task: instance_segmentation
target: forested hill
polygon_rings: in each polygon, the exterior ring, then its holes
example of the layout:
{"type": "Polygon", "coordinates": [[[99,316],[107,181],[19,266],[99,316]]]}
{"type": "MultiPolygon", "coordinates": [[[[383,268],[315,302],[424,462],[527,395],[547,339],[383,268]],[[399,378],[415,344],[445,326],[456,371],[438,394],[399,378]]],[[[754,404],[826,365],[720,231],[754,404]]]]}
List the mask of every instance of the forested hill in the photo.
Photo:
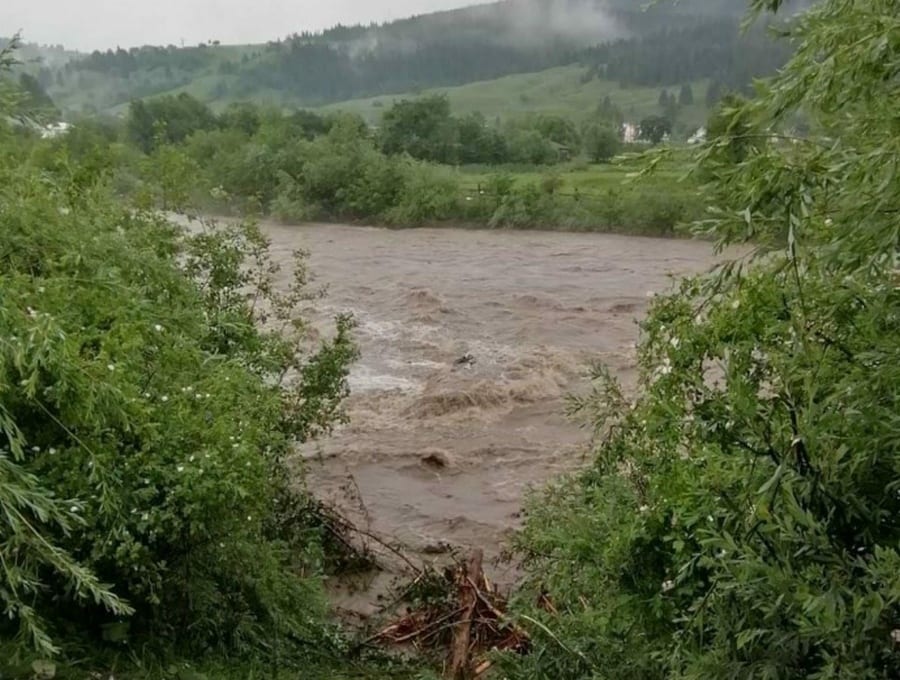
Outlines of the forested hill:
{"type": "Polygon", "coordinates": [[[134,99],[175,92],[188,92],[213,105],[251,99],[286,106],[315,106],[355,98],[451,86],[576,63],[584,64],[587,78],[599,76],[628,85],[675,85],[703,78],[713,78],[738,87],[780,65],[787,52],[771,49],[770,39],[759,30],[740,38],[738,26],[746,7],[746,0],[683,0],[650,5],[634,0],[508,0],[415,17],[381,25],[338,26],[320,33],[297,33],[260,45],[224,46],[215,41],[191,47],[158,46],[98,51],[66,61],[30,66],[34,76],[64,110],[71,114],[110,110],[134,99]]]}

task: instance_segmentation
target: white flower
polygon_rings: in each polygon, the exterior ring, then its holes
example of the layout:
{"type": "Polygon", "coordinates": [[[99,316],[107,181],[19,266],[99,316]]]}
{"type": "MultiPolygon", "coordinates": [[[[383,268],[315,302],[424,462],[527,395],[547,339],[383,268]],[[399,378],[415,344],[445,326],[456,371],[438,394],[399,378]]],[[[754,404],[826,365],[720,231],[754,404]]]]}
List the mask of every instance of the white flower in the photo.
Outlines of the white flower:
{"type": "Polygon", "coordinates": [[[143,512],[141,519],[144,521],[148,521],[149,519],[149,513],[145,512],[144,514],[143,512]]]}
{"type": "Polygon", "coordinates": [[[670,580],[667,580],[662,583],[661,588],[663,593],[669,592],[674,589],[675,585],[674,581],[670,580]]]}
{"type": "Polygon", "coordinates": [[[169,398],[167,395],[163,395],[161,398],[162,403],[163,402],[167,402],[169,398]]]}
{"type": "Polygon", "coordinates": [[[46,290],[44,286],[40,286],[38,289],[38,292],[41,293],[45,293],[46,290]]]}
{"type": "Polygon", "coordinates": [[[177,467],[177,471],[180,473],[184,471],[185,469],[186,468],[182,465],[180,465],[177,467]]]}
{"type": "Polygon", "coordinates": [[[158,324],[155,324],[154,326],[154,330],[159,333],[163,332],[164,329],[162,325],[158,324]]]}
{"type": "Polygon", "coordinates": [[[680,339],[676,337],[672,337],[670,340],[670,344],[673,348],[677,349],[680,345],[680,339]]]}
{"type": "Polygon", "coordinates": [[[144,398],[149,399],[151,396],[149,392],[145,392],[143,395],[144,398]]]}
{"type": "Polygon", "coordinates": [[[645,505],[641,505],[643,506],[640,506],[639,511],[641,513],[645,513],[649,511],[649,506],[645,505]]]}
{"type": "Polygon", "coordinates": [[[108,364],[107,367],[110,372],[115,371],[115,365],[113,364],[108,364]]]}
{"type": "Polygon", "coordinates": [[[220,542],[219,546],[222,550],[223,549],[225,548],[225,544],[222,542],[220,542]]]}
{"type": "Polygon", "coordinates": [[[49,454],[54,455],[58,452],[57,451],[55,448],[52,447],[48,449],[49,454]]]}
{"type": "Polygon", "coordinates": [[[78,506],[73,505],[73,506],[70,507],[70,512],[73,513],[77,513],[79,510],[78,506]]]}
{"type": "Polygon", "coordinates": [[[40,447],[38,446],[33,446],[31,450],[32,450],[32,452],[36,453],[40,452],[40,447]]]}
{"type": "Polygon", "coordinates": [[[194,454],[189,457],[189,462],[194,462],[195,458],[194,454]]]}
{"type": "Polygon", "coordinates": [[[731,307],[736,310],[740,307],[740,300],[737,299],[732,302],[731,307]]]}
{"type": "Polygon", "coordinates": [[[247,516],[247,521],[252,521],[252,516],[250,515],[247,516]]]}

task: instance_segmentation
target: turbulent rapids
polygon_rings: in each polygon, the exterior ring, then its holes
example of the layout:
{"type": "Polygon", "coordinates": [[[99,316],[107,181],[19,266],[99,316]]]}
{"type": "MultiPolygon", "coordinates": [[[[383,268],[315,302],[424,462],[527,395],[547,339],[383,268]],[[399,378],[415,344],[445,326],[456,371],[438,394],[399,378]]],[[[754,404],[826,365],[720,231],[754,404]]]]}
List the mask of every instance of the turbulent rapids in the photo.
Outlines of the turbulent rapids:
{"type": "MultiPolygon", "coordinates": [[[[506,535],[516,526],[526,489],[573,468],[581,462],[589,433],[565,418],[565,395],[582,387],[589,362],[601,359],[627,383],[633,379],[637,323],[652,293],[669,287],[669,275],[704,270],[714,262],[709,244],[594,234],[436,230],[397,231],[329,225],[303,227],[266,225],[274,247],[286,260],[297,247],[310,250],[315,283],[328,288],[315,313],[324,326],[335,313],[352,312],[357,320],[362,357],[351,374],[350,423],[331,437],[303,450],[311,491],[369,530],[399,542],[412,553],[428,555],[454,548],[483,547],[490,558],[501,551],[506,535]]],[[[493,575],[503,581],[500,568],[493,575]]]]}

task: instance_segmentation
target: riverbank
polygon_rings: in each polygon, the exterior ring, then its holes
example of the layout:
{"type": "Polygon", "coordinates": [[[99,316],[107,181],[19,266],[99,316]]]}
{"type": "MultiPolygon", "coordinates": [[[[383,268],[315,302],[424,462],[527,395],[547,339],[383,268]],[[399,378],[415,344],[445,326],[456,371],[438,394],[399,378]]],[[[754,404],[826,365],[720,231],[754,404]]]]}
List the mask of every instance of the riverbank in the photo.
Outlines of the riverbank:
{"type": "Polygon", "coordinates": [[[668,236],[677,235],[680,226],[702,217],[706,204],[698,183],[687,175],[691,163],[685,151],[674,150],[654,160],[653,172],[644,173],[651,161],[644,156],[623,157],[605,165],[574,161],[554,165],[512,166],[452,166],[414,160],[406,155],[385,155],[367,133],[354,128],[349,121],[337,121],[329,133],[311,139],[289,138],[277,144],[268,139],[222,130],[199,132],[182,143],[161,145],[149,154],[131,158],[132,150],[125,148],[116,184],[122,193],[141,196],[146,205],[174,209],[190,206],[203,212],[264,216],[286,223],[324,222],[376,224],[398,228],[440,224],[475,225],[488,228],[538,229],[668,236]]]}

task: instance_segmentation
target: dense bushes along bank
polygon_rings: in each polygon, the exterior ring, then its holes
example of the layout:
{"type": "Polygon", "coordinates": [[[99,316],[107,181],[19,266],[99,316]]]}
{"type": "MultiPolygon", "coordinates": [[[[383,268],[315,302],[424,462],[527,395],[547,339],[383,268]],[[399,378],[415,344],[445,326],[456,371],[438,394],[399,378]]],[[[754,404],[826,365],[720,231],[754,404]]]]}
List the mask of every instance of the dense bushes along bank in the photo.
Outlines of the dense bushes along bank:
{"type": "MultiPolygon", "coordinates": [[[[0,114],[0,609],[0,676],[9,677],[85,677],[92,668],[113,669],[119,678],[130,668],[162,677],[196,677],[182,667],[163,673],[170,659],[214,660],[223,667],[259,663],[268,678],[287,666],[317,678],[317,668],[353,667],[340,634],[328,621],[320,580],[324,572],[323,532],[297,479],[288,480],[282,460],[294,444],[325,433],[341,419],[348,367],[356,355],[350,319],[338,318],[328,339],[312,343],[297,310],[308,300],[303,259],[295,261],[291,289],[274,290],[267,242],[251,224],[217,228],[210,225],[187,235],[154,212],[138,210],[111,196],[106,178],[115,159],[99,149],[76,163],[59,150],[9,128],[0,114]]],[[[0,112],[12,99],[0,84],[0,112]]]]}
{"type": "Polygon", "coordinates": [[[703,151],[701,165],[722,207],[697,229],[726,243],[751,241],[763,245],[761,257],[682,284],[678,292],[657,300],[642,328],[640,395],[631,401],[602,370],[597,373],[593,392],[573,405],[602,436],[590,469],[537,495],[520,545],[530,562],[528,585],[519,595],[542,650],[514,664],[509,677],[659,680],[671,678],[883,679],[900,677],[900,316],[898,134],[896,73],[900,72],[900,4],[893,0],[822,0],[794,28],[798,54],[756,100],[727,111],[720,136],[703,151]],[[821,133],[809,140],[792,139],[789,116],[802,107],[821,133]],[[542,592],[554,606],[535,607],[542,592]]]}
{"type": "MultiPolygon", "coordinates": [[[[518,166],[513,173],[501,166],[481,166],[477,172],[416,160],[405,153],[386,154],[381,138],[354,116],[321,117],[307,112],[285,115],[244,105],[216,117],[192,100],[176,100],[157,112],[155,143],[134,145],[117,125],[85,121],[55,143],[75,158],[105,157],[120,192],[144,195],[148,207],[190,203],[202,211],[270,215],[283,221],[351,221],[402,227],[447,223],[478,225],[494,228],[536,228],[611,231],[664,235],[673,233],[676,225],[701,215],[702,203],[692,183],[679,181],[674,172],[639,182],[627,181],[632,167],[610,171],[611,166],[582,163],[518,166]],[[573,166],[599,179],[601,185],[590,189],[567,187],[566,180],[573,166]]],[[[138,108],[143,117],[157,109],[138,108]]]]}

